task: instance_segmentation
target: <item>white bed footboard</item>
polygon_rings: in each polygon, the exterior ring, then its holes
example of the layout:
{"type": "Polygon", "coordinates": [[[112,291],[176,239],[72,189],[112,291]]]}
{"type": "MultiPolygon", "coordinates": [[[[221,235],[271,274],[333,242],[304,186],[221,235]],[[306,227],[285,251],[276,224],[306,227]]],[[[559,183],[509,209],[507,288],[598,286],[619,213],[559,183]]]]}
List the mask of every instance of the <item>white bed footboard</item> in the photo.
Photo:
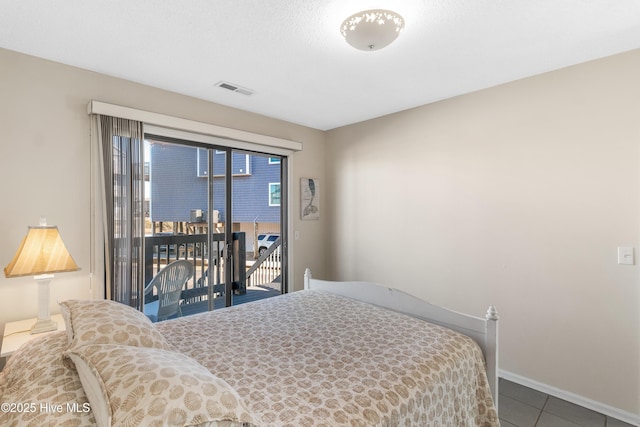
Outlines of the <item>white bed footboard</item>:
{"type": "Polygon", "coordinates": [[[304,279],[304,289],[322,290],[382,307],[402,313],[455,330],[472,338],[477,342],[484,353],[488,380],[496,408],[498,408],[498,316],[494,306],[490,306],[484,319],[453,311],[427,302],[404,292],[377,284],[368,282],[348,281],[339,282],[314,279],[310,270],[306,269],[304,279]]]}

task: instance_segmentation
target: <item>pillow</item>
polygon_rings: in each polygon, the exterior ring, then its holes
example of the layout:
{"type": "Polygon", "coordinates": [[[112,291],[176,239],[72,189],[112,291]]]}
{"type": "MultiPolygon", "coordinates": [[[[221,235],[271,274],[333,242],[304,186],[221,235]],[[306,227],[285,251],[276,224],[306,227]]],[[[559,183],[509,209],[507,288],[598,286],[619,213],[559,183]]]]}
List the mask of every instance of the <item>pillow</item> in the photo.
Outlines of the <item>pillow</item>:
{"type": "MultiPolygon", "coordinates": [[[[173,350],[173,348],[160,333],[146,316],[141,312],[124,304],[109,300],[70,300],[59,303],[62,315],[65,321],[69,344],[67,350],[72,350],[90,344],[115,344],[169,350],[173,350]]],[[[71,363],[65,360],[65,364],[71,367],[71,363]]]]}
{"type": "Polygon", "coordinates": [[[145,425],[189,426],[194,425],[210,426],[217,425],[241,426],[254,422],[249,411],[235,390],[223,380],[214,375],[192,358],[180,353],[158,349],[109,344],[95,344],[74,349],[65,353],[75,364],[98,426],[125,425],[139,425],[143,420],[145,425]]]}
{"type": "Polygon", "coordinates": [[[61,356],[68,344],[66,333],[61,331],[42,335],[27,342],[8,358],[7,363],[0,375],[0,403],[21,404],[12,411],[0,411],[0,426],[95,426],[95,420],[78,374],[75,368],[71,369],[64,365],[61,356]],[[62,411],[42,409],[60,407],[62,411]]]}

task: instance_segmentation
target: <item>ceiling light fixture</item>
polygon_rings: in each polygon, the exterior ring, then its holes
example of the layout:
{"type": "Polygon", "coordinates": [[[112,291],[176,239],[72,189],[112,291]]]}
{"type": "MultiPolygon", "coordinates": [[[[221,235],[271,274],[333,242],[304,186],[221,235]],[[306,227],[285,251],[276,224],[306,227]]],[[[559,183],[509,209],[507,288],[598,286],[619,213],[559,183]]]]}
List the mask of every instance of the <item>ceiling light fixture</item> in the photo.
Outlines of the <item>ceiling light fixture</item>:
{"type": "Polygon", "coordinates": [[[384,48],[395,40],[404,26],[404,21],[402,17],[396,13],[388,10],[375,9],[360,12],[349,17],[342,23],[341,29],[341,33],[347,42],[352,46],[358,49],[368,51],[378,50],[384,48]]]}

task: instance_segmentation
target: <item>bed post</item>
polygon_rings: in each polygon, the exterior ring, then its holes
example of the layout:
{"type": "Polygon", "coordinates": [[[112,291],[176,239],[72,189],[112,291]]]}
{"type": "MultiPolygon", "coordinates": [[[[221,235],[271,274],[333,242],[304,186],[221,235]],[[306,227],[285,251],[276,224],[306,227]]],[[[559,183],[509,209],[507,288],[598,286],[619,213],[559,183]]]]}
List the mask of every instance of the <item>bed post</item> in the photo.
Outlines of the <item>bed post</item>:
{"type": "Polygon", "coordinates": [[[487,367],[487,375],[490,388],[492,393],[496,411],[498,411],[498,386],[499,382],[498,375],[498,321],[499,317],[495,306],[490,306],[488,309],[485,317],[487,321],[486,324],[486,342],[487,352],[485,356],[487,367]]]}
{"type": "Polygon", "coordinates": [[[309,282],[312,278],[311,270],[308,268],[305,269],[304,278],[304,288],[305,290],[309,289],[309,282]]]}

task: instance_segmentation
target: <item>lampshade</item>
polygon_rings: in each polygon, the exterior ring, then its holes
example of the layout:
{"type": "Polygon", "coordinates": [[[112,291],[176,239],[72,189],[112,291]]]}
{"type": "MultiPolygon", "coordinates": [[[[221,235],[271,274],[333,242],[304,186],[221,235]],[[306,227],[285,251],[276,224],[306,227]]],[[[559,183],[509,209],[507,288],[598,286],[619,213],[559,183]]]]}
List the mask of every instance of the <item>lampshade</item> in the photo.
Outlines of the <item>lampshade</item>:
{"type": "Polygon", "coordinates": [[[66,272],[78,270],[78,267],[65,246],[56,226],[50,226],[42,225],[40,226],[28,227],[28,231],[13,259],[4,269],[5,276],[9,278],[32,275],[50,274],[60,272],[66,272]]]}
{"type": "Polygon", "coordinates": [[[398,36],[404,25],[404,21],[402,17],[396,13],[388,10],[376,9],[359,12],[351,16],[344,21],[341,27],[341,32],[347,43],[356,48],[362,50],[371,51],[381,49],[393,42],[398,36]]]}

